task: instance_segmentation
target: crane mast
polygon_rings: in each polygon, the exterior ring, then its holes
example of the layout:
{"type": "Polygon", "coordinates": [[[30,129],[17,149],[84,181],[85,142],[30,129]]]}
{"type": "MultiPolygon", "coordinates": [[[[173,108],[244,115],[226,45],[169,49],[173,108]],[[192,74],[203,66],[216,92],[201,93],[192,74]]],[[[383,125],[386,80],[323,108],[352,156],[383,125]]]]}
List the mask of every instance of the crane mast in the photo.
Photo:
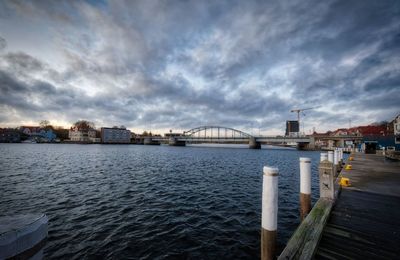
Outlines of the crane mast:
{"type": "MultiPolygon", "coordinates": [[[[304,111],[314,109],[319,107],[319,106],[317,107],[306,108],[300,109],[293,109],[289,112],[296,112],[297,114],[297,118],[299,126],[299,134],[300,132],[301,127],[300,118],[300,113],[304,111]]],[[[304,125],[303,126],[304,128],[304,125]]]]}

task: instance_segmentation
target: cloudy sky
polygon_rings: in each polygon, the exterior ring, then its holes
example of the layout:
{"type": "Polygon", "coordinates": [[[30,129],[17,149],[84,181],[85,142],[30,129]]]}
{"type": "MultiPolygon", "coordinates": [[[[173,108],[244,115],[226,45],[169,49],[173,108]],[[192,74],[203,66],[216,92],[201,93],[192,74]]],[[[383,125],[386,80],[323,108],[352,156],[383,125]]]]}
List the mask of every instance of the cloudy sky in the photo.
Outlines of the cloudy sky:
{"type": "Polygon", "coordinates": [[[149,130],[163,132],[168,129],[184,130],[203,125],[219,125],[237,128],[251,133],[280,134],[285,130],[285,120],[297,118],[290,110],[296,108],[319,107],[305,112],[304,123],[306,133],[314,127],[319,131],[349,126],[349,119],[353,126],[391,119],[400,112],[400,1],[363,1],[196,1],[6,1],[0,1],[0,126],[14,126],[38,123],[42,119],[50,120],[54,125],[69,126],[80,118],[95,122],[96,126],[124,125],[136,131],[149,130]]]}

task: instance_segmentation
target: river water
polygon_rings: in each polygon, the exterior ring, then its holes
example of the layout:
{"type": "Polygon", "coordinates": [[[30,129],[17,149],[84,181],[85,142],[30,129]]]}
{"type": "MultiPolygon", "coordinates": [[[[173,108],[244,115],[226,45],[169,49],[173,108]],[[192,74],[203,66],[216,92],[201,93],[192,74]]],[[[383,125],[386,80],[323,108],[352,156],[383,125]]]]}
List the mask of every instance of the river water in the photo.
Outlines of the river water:
{"type": "Polygon", "coordinates": [[[278,246],[283,247],[299,223],[298,205],[299,191],[299,157],[312,157],[312,171],[313,175],[312,196],[313,204],[318,196],[318,181],[317,172],[319,153],[275,148],[256,150],[236,148],[147,146],[129,145],[26,144],[0,144],[0,215],[21,214],[31,212],[43,212],[49,216],[49,234],[44,253],[47,259],[253,259],[260,258],[260,242],[262,171],[264,165],[276,166],[280,169],[279,190],[278,246]]]}

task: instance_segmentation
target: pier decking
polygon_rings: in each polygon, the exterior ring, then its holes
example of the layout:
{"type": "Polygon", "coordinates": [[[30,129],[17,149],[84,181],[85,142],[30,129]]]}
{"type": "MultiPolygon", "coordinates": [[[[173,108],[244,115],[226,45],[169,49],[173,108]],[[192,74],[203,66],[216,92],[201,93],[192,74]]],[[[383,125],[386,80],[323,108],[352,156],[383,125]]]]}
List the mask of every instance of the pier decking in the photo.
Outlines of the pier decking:
{"type": "Polygon", "coordinates": [[[315,257],[317,259],[400,259],[400,163],[385,160],[383,156],[371,154],[362,154],[358,153],[354,155],[354,161],[349,162],[352,166],[352,170],[348,171],[342,170],[342,176],[350,179],[351,187],[343,187],[341,193],[336,202],[331,212],[330,217],[323,231],[322,236],[315,257]]]}
{"type": "Polygon", "coordinates": [[[333,185],[326,179],[321,180],[321,173],[331,175],[334,170],[329,174],[330,165],[327,159],[320,164],[320,184],[327,187],[335,187],[335,196],[320,194],[320,199],[294,233],[278,259],[400,259],[400,163],[386,159],[382,155],[357,153],[351,155],[355,160],[348,161],[346,166],[353,166],[343,168],[337,181],[342,177],[350,179],[350,186],[339,188],[338,184],[333,185]],[[345,168],[353,168],[348,170],[345,168]]]}

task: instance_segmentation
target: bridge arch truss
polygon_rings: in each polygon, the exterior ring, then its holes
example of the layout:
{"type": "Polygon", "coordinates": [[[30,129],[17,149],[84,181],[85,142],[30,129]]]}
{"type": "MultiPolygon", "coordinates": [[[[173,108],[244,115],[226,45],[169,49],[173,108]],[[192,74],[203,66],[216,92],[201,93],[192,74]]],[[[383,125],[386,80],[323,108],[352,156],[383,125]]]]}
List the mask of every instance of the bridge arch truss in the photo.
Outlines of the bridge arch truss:
{"type": "Polygon", "coordinates": [[[253,136],[245,132],[232,128],[220,126],[200,126],[183,132],[184,137],[195,138],[203,138],[222,139],[226,138],[241,139],[247,139],[254,138],[253,136]]]}

